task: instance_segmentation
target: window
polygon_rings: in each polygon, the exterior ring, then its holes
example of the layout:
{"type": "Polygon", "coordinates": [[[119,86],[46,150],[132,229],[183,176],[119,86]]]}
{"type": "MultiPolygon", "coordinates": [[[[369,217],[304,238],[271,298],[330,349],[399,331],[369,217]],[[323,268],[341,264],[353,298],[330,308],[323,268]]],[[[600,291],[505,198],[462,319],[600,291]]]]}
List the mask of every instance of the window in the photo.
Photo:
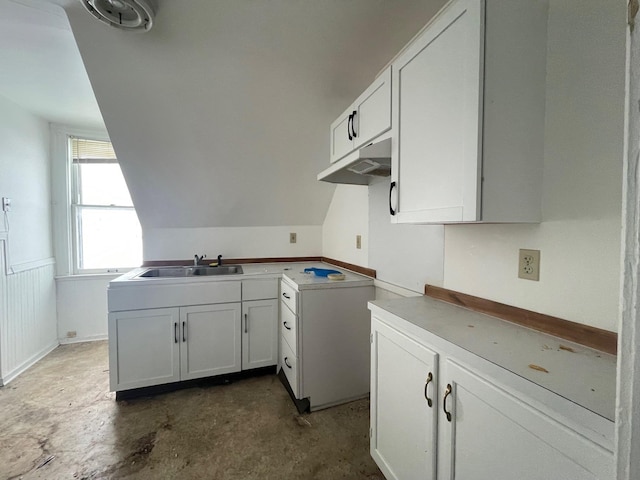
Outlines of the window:
{"type": "Polygon", "coordinates": [[[71,171],[71,213],[73,229],[73,261],[74,273],[111,272],[140,266],[142,259],[142,241],[141,228],[128,189],[115,153],[110,142],[70,137],[71,171]]]}

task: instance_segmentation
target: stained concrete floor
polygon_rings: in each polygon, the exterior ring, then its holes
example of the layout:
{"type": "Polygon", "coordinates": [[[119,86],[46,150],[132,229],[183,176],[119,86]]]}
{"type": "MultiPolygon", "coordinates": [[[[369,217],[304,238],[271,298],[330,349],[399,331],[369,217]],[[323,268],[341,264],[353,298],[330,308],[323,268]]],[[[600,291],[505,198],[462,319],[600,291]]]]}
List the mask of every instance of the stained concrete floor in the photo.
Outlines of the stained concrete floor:
{"type": "Polygon", "coordinates": [[[108,355],[106,342],[94,342],[60,347],[8,385],[0,388],[0,479],[178,479],[357,479],[380,480],[384,478],[368,454],[369,402],[364,400],[300,416],[277,377],[270,375],[240,380],[227,385],[199,387],[125,401],[115,401],[115,394],[108,392],[108,355]]]}

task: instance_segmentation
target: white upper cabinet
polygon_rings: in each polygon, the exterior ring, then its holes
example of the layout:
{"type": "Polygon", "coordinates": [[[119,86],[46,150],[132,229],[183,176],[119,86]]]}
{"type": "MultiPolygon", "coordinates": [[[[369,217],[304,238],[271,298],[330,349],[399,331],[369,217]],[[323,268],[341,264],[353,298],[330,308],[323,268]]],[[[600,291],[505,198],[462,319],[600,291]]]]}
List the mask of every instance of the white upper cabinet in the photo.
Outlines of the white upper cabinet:
{"type": "Polygon", "coordinates": [[[544,130],[547,2],[542,0],[452,0],[392,64],[392,175],[390,189],[390,211],[394,223],[507,222],[540,222],[542,169],[544,148],[544,130]]]}
{"type": "Polygon", "coordinates": [[[331,148],[330,163],[335,162],[391,128],[391,66],[379,75],[373,83],[337,120],[333,122],[330,129],[331,148]]]}

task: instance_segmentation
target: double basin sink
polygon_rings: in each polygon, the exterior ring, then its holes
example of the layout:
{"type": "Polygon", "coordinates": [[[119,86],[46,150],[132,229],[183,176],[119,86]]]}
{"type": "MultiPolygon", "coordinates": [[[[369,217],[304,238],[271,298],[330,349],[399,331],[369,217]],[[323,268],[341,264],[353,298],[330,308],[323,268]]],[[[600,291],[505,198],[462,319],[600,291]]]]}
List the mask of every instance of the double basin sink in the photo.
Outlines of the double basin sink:
{"type": "Polygon", "coordinates": [[[193,266],[161,267],[148,268],[136,276],[136,278],[160,278],[183,277],[204,276],[227,275],[232,275],[243,274],[243,270],[241,266],[237,265],[228,265],[224,266],[217,266],[213,267],[209,266],[193,266]]]}

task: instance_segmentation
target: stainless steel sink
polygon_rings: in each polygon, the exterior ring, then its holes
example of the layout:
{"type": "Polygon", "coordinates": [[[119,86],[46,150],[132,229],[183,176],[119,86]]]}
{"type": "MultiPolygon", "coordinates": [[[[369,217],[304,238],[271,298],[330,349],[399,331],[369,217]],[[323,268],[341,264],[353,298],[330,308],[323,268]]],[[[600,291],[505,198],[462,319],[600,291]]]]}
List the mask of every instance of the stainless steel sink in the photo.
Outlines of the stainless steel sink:
{"type": "Polygon", "coordinates": [[[171,267],[162,267],[150,268],[139,274],[135,277],[142,278],[155,278],[178,277],[205,276],[243,274],[243,270],[241,266],[237,265],[226,265],[213,267],[205,266],[171,267]]]}

